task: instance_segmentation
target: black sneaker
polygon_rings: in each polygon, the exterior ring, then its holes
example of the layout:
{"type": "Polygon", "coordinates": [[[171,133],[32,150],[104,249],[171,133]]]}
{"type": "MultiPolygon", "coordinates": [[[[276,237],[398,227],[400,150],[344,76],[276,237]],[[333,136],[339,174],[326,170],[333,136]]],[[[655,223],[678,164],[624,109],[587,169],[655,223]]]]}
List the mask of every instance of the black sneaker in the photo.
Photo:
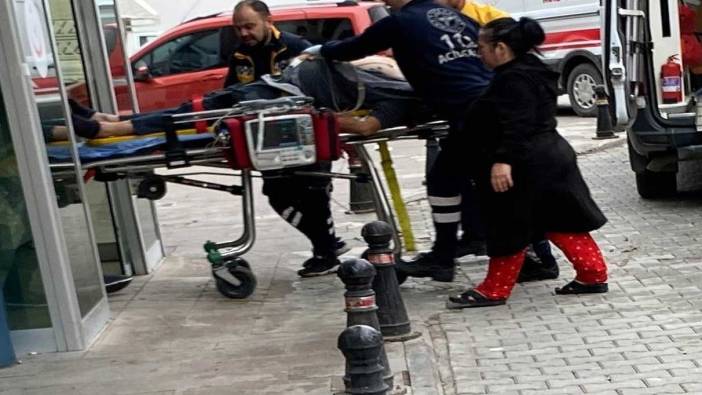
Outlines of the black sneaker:
{"type": "Polygon", "coordinates": [[[296,273],[302,277],[314,277],[329,274],[336,272],[336,267],[341,263],[335,256],[314,256],[303,263],[303,268],[296,273]]]}
{"type": "Polygon", "coordinates": [[[439,262],[430,251],[418,254],[412,261],[402,261],[396,265],[396,270],[402,275],[412,277],[431,277],[434,281],[445,282],[451,282],[454,280],[455,272],[455,266],[453,262],[439,262]]]}
{"type": "Polygon", "coordinates": [[[486,245],[485,241],[477,240],[460,240],[456,250],[455,257],[458,258],[468,255],[483,256],[487,255],[486,245]]]}
{"type": "Polygon", "coordinates": [[[347,245],[348,244],[339,237],[336,237],[335,245],[334,249],[334,253],[337,257],[342,255],[349,251],[350,251],[351,248],[347,245]]]}
{"type": "Polygon", "coordinates": [[[521,270],[517,280],[518,283],[555,279],[559,277],[559,269],[555,258],[551,257],[548,259],[541,260],[535,255],[527,253],[521,270]]]}

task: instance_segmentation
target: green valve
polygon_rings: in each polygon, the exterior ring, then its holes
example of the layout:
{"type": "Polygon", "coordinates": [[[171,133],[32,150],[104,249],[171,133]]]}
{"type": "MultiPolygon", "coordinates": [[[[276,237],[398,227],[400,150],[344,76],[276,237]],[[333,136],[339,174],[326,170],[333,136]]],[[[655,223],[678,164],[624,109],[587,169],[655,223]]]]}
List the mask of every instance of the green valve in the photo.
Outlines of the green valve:
{"type": "Polygon", "coordinates": [[[215,250],[213,251],[209,251],[207,255],[208,260],[211,264],[216,265],[220,264],[223,262],[223,258],[219,251],[215,250]]]}
{"type": "Polygon", "coordinates": [[[208,240],[203,246],[204,249],[206,253],[208,253],[214,250],[217,250],[217,245],[215,242],[211,241],[208,240]]]}

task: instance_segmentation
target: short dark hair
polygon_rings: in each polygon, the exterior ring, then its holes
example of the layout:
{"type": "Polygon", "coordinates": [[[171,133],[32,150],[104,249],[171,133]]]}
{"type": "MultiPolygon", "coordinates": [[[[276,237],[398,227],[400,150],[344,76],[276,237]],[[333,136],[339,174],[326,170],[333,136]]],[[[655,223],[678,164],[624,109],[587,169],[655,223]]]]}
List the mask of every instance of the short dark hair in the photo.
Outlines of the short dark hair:
{"type": "Polygon", "coordinates": [[[266,3],[260,0],[242,0],[236,4],[234,9],[234,13],[238,12],[245,6],[250,8],[257,13],[262,17],[270,17],[271,13],[269,8],[266,3]]]}
{"type": "Polygon", "coordinates": [[[505,17],[494,20],[485,25],[482,30],[487,41],[493,43],[503,42],[515,52],[515,55],[520,56],[534,50],[538,52],[537,47],[543,43],[545,39],[545,34],[543,29],[537,21],[527,17],[522,17],[517,21],[510,17],[505,17]]]}

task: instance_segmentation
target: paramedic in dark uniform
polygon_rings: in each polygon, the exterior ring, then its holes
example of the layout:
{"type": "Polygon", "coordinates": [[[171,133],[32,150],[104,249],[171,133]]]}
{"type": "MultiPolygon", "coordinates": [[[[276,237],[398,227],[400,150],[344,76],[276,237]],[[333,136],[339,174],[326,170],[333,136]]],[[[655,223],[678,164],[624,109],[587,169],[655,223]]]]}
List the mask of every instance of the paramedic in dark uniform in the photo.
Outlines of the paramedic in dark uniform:
{"type": "Polygon", "coordinates": [[[293,34],[277,30],[273,24],[271,14],[267,5],[259,0],[243,0],[235,5],[233,17],[233,25],[238,36],[239,46],[228,59],[228,73],[224,84],[224,88],[239,83],[248,83],[260,79],[264,74],[280,75],[283,69],[288,65],[290,61],[311,45],[307,40],[293,34]]]}
{"type": "Polygon", "coordinates": [[[428,192],[436,234],[436,238],[431,252],[412,262],[403,262],[396,268],[411,276],[429,276],[438,281],[453,281],[458,227],[461,217],[461,184],[465,182],[466,177],[461,160],[461,136],[464,126],[463,117],[471,103],[482,94],[493,74],[484,67],[477,53],[478,23],[454,10],[437,4],[430,0],[383,0],[397,12],[373,24],[361,35],[341,41],[330,42],[320,47],[316,46],[304,51],[313,54],[318,54],[328,59],[351,60],[391,48],[401,70],[418,95],[440,116],[451,121],[449,137],[442,142],[442,150],[431,170],[427,182],[428,192]]]}
{"type": "MultiPolygon", "coordinates": [[[[298,274],[303,277],[323,275],[331,272],[339,263],[336,255],[347,251],[344,243],[336,237],[330,204],[331,179],[315,177],[297,177],[283,171],[270,171],[263,175],[263,192],[268,198],[270,204],[283,219],[303,233],[313,244],[313,256],[305,262],[298,274]]],[[[259,0],[243,0],[234,7],[233,22],[240,44],[228,61],[229,69],[225,84],[225,88],[238,83],[247,84],[258,80],[264,75],[269,74],[273,76],[280,75],[292,59],[311,45],[308,41],[290,33],[278,31],[273,25],[270,11],[266,4],[259,0]]],[[[311,166],[309,170],[330,170],[330,164],[319,164],[311,166]]]]}

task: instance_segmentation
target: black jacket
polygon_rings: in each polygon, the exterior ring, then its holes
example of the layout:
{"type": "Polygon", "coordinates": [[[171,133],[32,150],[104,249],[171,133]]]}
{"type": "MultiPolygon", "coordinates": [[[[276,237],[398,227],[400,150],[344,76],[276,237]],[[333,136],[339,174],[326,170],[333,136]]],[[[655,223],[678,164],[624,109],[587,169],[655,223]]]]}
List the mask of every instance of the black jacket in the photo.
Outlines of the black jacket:
{"type": "Polygon", "coordinates": [[[248,83],[259,79],[266,74],[277,75],[281,74],[282,70],[288,65],[291,59],[297,56],[305,49],[311,46],[309,42],[300,37],[290,33],[277,31],[277,29],[273,28],[271,40],[266,44],[258,45],[254,47],[250,47],[242,45],[229,57],[228,64],[228,72],[224,86],[225,88],[238,83],[248,83]]]}
{"type": "Polygon", "coordinates": [[[439,5],[430,0],[412,0],[396,13],[378,21],[364,31],[361,35],[344,40],[326,43],[322,48],[321,54],[328,59],[343,60],[354,60],[392,47],[394,57],[403,73],[418,95],[442,117],[453,119],[459,114],[464,114],[469,104],[481,94],[489,83],[492,73],[484,67],[477,53],[477,45],[479,26],[474,20],[454,10],[439,5]]]}
{"type": "Polygon", "coordinates": [[[558,76],[533,55],[525,55],[496,69],[495,77],[485,93],[473,106],[465,122],[470,139],[465,141],[463,147],[471,147],[470,166],[477,181],[482,203],[487,215],[488,253],[492,256],[510,255],[527,246],[531,241],[548,232],[580,233],[595,230],[605,223],[606,219],[593,200],[578,168],[574,150],[556,130],[557,82],[558,76]],[[494,192],[490,184],[490,171],[493,163],[507,163],[512,165],[513,188],[503,194],[494,192]]]}

